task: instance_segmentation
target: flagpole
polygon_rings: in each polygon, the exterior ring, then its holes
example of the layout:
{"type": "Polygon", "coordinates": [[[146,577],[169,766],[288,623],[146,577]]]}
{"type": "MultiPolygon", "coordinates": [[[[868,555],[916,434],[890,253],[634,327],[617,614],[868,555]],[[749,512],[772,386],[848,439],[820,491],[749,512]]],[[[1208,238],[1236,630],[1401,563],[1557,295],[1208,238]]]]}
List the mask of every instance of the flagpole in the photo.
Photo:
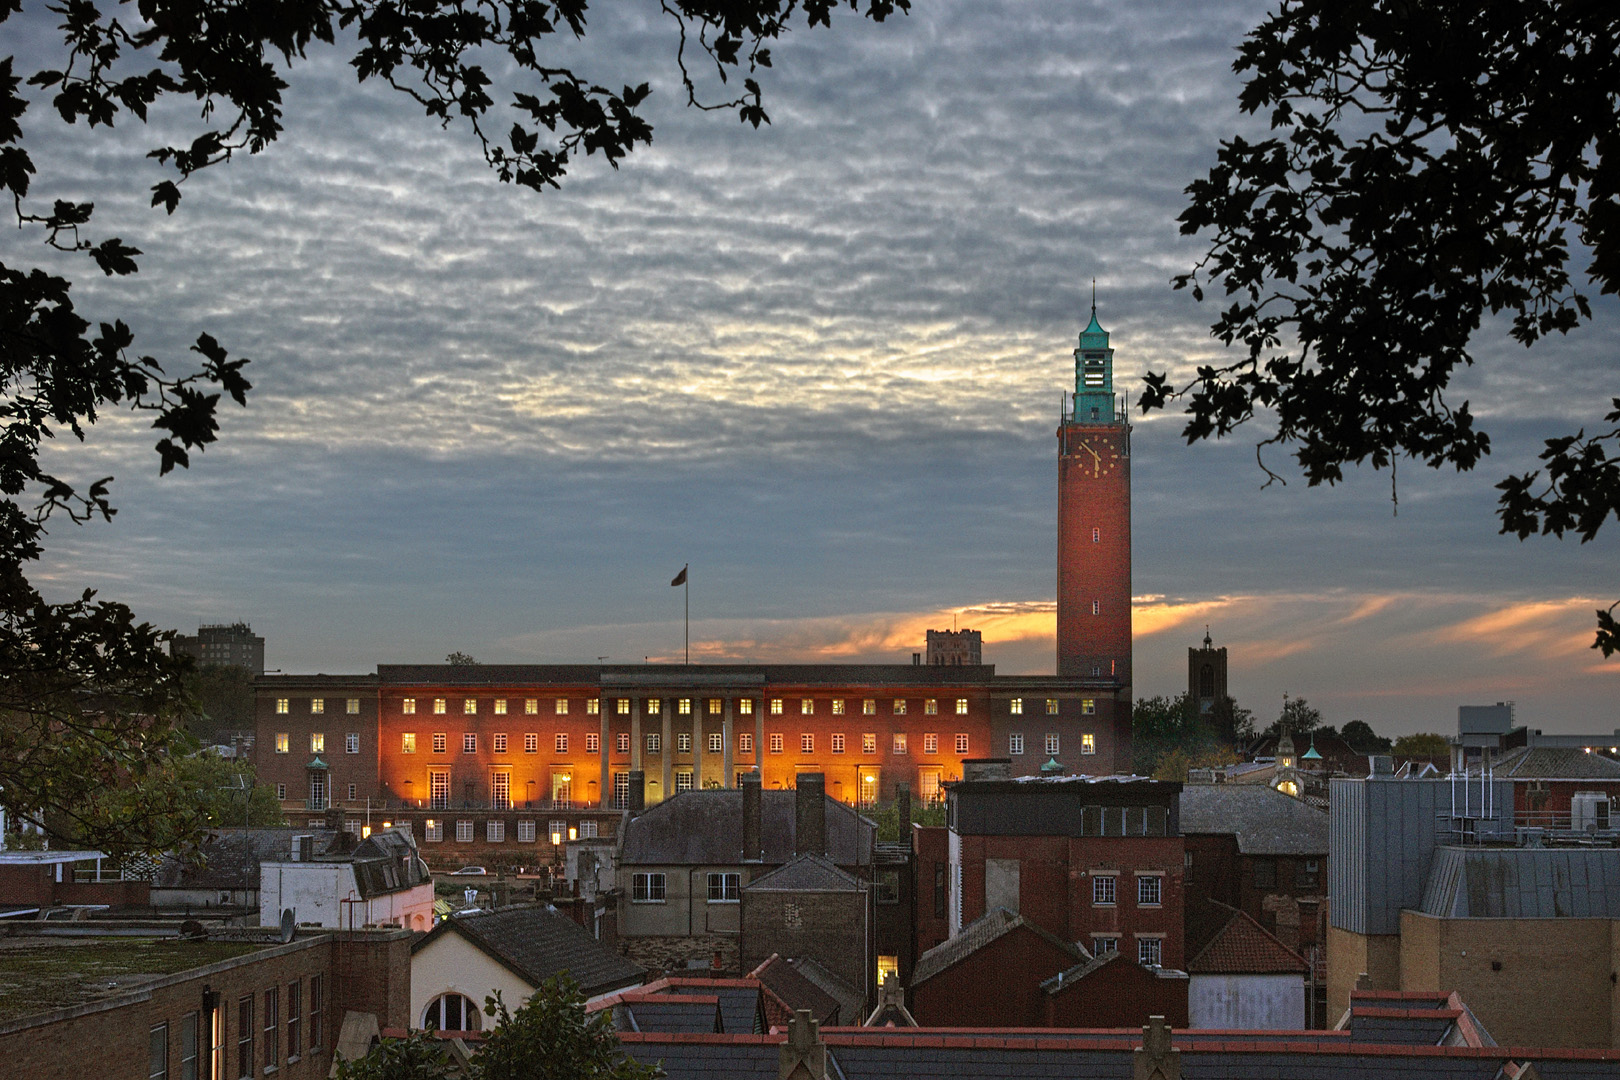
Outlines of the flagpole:
{"type": "Polygon", "coordinates": [[[685,663],[689,667],[690,660],[689,617],[689,573],[683,584],[683,598],[685,602],[685,663]]]}

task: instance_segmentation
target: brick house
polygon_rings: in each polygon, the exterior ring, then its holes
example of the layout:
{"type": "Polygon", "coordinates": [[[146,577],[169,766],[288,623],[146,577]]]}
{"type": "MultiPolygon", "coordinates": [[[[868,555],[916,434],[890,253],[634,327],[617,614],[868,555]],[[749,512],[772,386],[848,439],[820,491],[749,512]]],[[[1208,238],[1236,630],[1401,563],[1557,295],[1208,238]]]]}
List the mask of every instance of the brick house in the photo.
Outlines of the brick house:
{"type": "Polygon", "coordinates": [[[1045,1025],[1046,1001],[1041,986],[1043,980],[1092,959],[1086,952],[1019,915],[996,907],[917,959],[910,986],[911,1014],[922,1027],[1034,1027],[1045,1025]]]}
{"type": "Polygon", "coordinates": [[[409,933],[405,930],[301,933],[286,945],[239,933],[202,940],[95,935],[56,936],[49,927],[17,926],[0,950],[0,981],[30,986],[27,997],[8,996],[0,1006],[0,1074],[39,1080],[81,1080],[85,1077],[228,1077],[272,1075],[291,1080],[314,1080],[328,1076],[345,1013],[370,1014],[380,1025],[404,1025],[410,993],[409,933]]]}
{"type": "Polygon", "coordinates": [[[1044,1026],[1056,1028],[1096,1028],[1139,1027],[1160,1016],[1170,1027],[1188,1027],[1189,977],[1184,971],[1141,964],[1118,952],[1106,952],[1047,979],[1039,984],[1045,998],[1044,1026]]]}
{"type": "Polygon", "coordinates": [[[876,905],[873,884],[843,870],[821,855],[802,854],[783,866],[751,879],[741,890],[739,947],[742,971],[752,970],[776,956],[817,963],[848,990],[833,996],[856,1002],[855,1014],[863,1015],[875,1001],[877,957],[875,934],[876,905]]]}
{"type": "Polygon", "coordinates": [[[1184,845],[1179,826],[1179,784],[1125,776],[1007,777],[1004,760],[974,763],[969,779],[950,788],[948,806],[949,916],[952,933],[999,906],[1013,912],[1065,940],[1083,944],[1091,955],[1120,949],[1146,964],[1180,969],[1184,959],[1183,924],[1184,845]]]}

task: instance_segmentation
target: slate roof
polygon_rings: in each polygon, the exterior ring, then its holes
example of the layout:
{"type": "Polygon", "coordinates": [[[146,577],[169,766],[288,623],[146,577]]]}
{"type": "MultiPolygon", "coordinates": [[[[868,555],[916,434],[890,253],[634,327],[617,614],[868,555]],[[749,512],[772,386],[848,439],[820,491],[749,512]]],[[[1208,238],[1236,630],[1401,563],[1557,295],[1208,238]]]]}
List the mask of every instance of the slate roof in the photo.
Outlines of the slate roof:
{"type": "Polygon", "coordinates": [[[1069,953],[1082,963],[1091,959],[1090,953],[1081,947],[1064,941],[1038,926],[1023,920],[1021,916],[998,907],[966,926],[955,936],[925,952],[918,958],[913,968],[911,984],[914,988],[1009,933],[1024,927],[1042,937],[1058,949],[1069,953]]]}
{"type": "Polygon", "coordinates": [[[761,1029],[761,1011],[760,992],[758,986],[744,986],[724,984],[716,981],[708,985],[692,985],[688,984],[672,985],[667,992],[672,995],[717,996],[723,1031],[733,1033],[751,1033],[761,1029]]]}
{"type": "Polygon", "coordinates": [[[153,887],[162,888],[232,890],[258,889],[260,884],[260,864],[266,861],[284,861],[291,858],[294,835],[313,835],[316,855],[323,854],[333,846],[338,834],[329,829],[260,828],[224,828],[209,832],[193,857],[185,857],[175,853],[164,854],[153,887]]]}
{"type": "Polygon", "coordinates": [[[742,888],[744,892],[828,892],[851,893],[864,891],[866,885],[862,880],[842,870],[824,857],[806,854],[755,879],[742,888]]]}
{"type": "Polygon", "coordinates": [[[1551,918],[1571,917],[1620,918],[1620,848],[1479,848],[1441,847],[1435,854],[1420,911],[1438,917],[1551,918]]]}
{"type": "MultiPolygon", "coordinates": [[[[1509,777],[1516,779],[1584,779],[1620,781],[1620,762],[1599,753],[1589,753],[1577,748],[1547,747],[1525,747],[1508,752],[1493,762],[1493,775],[1498,778],[1509,777]]],[[[1475,763],[1469,771],[1477,777],[1480,766],[1475,763]]]]}
{"type": "Polygon", "coordinates": [[[400,829],[389,829],[374,833],[359,844],[350,855],[321,857],[321,861],[352,861],[357,888],[361,896],[367,899],[392,892],[403,891],[431,881],[431,875],[410,834],[400,829]]]}
{"type": "Polygon", "coordinates": [[[1245,912],[1234,908],[1225,908],[1231,916],[1187,966],[1189,974],[1290,974],[1307,975],[1310,969],[1307,962],[1285,945],[1245,912]]]}
{"type": "Polygon", "coordinates": [[[1304,856],[1326,856],[1329,850],[1329,814],[1263,785],[1225,783],[1186,785],[1181,792],[1180,827],[1183,835],[1200,834],[1236,835],[1241,854],[1265,856],[1287,855],[1304,856]]]}
{"type": "Polygon", "coordinates": [[[838,999],[821,988],[776,953],[749,973],[751,977],[756,978],[791,1012],[801,1009],[810,1009],[813,1018],[823,1025],[832,1025],[850,1020],[840,1015],[841,1006],[838,999]]]}
{"type": "Polygon", "coordinates": [[[474,912],[442,920],[435,928],[412,944],[413,954],[446,934],[458,934],[535,987],[545,979],[566,970],[587,996],[641,983],[647,971],[595,940],[584,928],[554,911],[540,905],[515,905],[488,912],[474,912]]]}
{"type": "MultiPolygon", "coordinates": [[[[741,789],[686,791],[661,802],[625,824],[619,865],[740,865],[743,817],[741,789]]],[[[841,867],[871,865],[876,826],[840,801],[827,797],[825,815],[829,860],[841,867]]],[[[764,865],[782,865],[795,857],[795,790],[770,790],[761,792],[761,839],[764,865]]]]}
{"type": "Polygon", "coordinates": [[[864,996],[861,990],[852,986],[825,966],[815,960],[802,958],[789,958],[786,962],[790,968],[817,988],[837,1001],[839,1006],[836,1023],[847,1026],[853,1026],[861,1023],[864,1004],[864,996]]]}
{"type": "Polygon", "coordinates": [[[718,1033],[724,1029],[716,996],[701,997],[694,995],[660,995],[649,997],[629,997],[614,1009],[617,1022],[622,1011],[624,1018],[623,1030],[676,1033],[697,1032],[718,1033]]]}

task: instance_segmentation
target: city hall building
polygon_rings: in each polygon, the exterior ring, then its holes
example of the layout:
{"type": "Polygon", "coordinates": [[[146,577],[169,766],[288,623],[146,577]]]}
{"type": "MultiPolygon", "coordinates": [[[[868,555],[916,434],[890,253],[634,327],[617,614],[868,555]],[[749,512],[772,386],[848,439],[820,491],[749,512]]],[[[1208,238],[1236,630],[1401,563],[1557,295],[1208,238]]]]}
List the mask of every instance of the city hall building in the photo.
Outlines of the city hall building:
{"type": "Polygon", "coordinates": [[[1014,775],[1129,772],[1131,679],[1130,431],[1112,387],[1113,352],[1094,310],[1075,351],[1075,390],[1059,420],[1057,675],[1005,677],[981,662],[978,632],[930,631],[926,650],[899,664],[692,664],[380,665],[373,676],[269,675],[256,679],[256,763],[260,780],[274,785],[291,817],[343,807],[353,828],[410,820],[430,860],[436,843],[459,844],[468,856],[495,846],[491,859],[511,847],[603,835],[632,800],[650,805],[685,790],[737,786],[741,774],[758,771],[765,789],[792,788],[799,772],[822,772],[829,795],[857,806],[887,800],[903,782],[917,799],[938,800],[969,758],[1009,757],[1014,775]]]}

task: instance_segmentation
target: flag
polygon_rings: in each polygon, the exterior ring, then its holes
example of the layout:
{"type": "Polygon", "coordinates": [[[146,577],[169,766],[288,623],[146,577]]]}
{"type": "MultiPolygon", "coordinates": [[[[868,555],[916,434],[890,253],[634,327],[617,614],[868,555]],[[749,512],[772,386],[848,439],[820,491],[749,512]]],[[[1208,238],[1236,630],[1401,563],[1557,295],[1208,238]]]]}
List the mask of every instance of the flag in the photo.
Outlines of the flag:
{"type": "Polygon", "coordinates": [[[673,587],[679,586],[686,583],[687,579],[687,567],[683,565],[683,568],[674,578],[669,584],[673,587]]]}

